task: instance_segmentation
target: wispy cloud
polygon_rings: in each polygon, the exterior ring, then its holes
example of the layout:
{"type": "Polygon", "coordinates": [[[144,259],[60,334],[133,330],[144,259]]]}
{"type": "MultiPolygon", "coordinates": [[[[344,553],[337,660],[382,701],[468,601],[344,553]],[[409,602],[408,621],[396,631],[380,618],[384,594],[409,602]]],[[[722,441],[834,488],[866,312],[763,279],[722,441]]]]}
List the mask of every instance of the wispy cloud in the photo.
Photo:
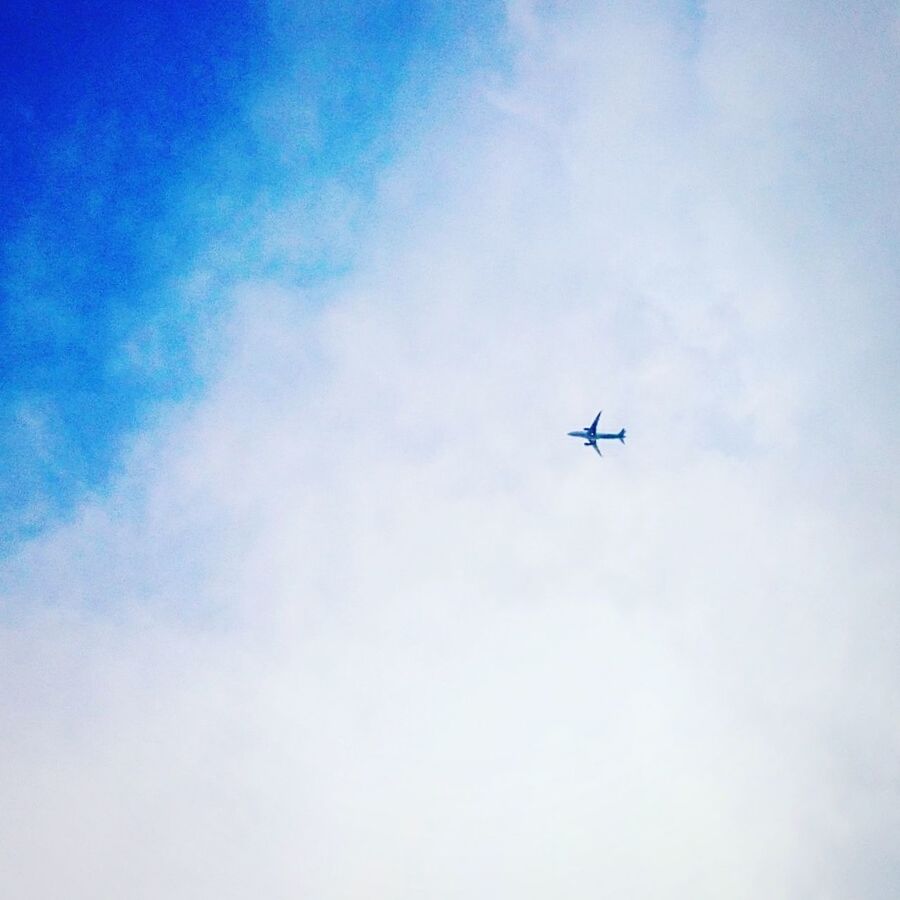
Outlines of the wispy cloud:
{"type": "MultiPolygon", "coordinates": [[[[457,13],[432,5],[247,3],[218,16],[163,2],[147,10],[126,2],[100,16],[88,5],[78,17],[12,9],[3,21],[6,44],[0,126],[7,137],[0,151],[6,176],[0,201],[0,332],[0,425],[18,443],[16,407],[33,396],[57,410],[65,451],[50,462],[19,456],[0,442],[0,552],[67,515],[88,492],[105,490],[124,440],[150,421],[158,404],[186,401],[197,384],[187,343],[195,339],[195,318],[205,321],[236,278],[277,277],[314,285],[352,265],[352,240],[338,233],[334,213],[342,191],[354,196],[346,201],[345,230],[359,229],[350,212],[371,200],[371,173],[393,153],[401,130],[391,125],[402,110],[419,108],[442,76],[440,66],[421,66],[428,58],[455,60],[457,78],[470,69],[473,55],[457,13]],[[204,296],[188,304],[175,285],[201,271],[215,271],[204,296]],[[304,238],[282,226],[292,207],[304,209],[304,238]],[[32,523],[28,521],[36,496],[49,514],[32,523]],[[73,470],[71,479],[59,483],[52,473],[61,467],[73,470]],[[135,349],[146,341],[153,345],[150,353],[135,349]]],[[[492,7],[469,17],[473,30],[488,25],[492,7]]]]}

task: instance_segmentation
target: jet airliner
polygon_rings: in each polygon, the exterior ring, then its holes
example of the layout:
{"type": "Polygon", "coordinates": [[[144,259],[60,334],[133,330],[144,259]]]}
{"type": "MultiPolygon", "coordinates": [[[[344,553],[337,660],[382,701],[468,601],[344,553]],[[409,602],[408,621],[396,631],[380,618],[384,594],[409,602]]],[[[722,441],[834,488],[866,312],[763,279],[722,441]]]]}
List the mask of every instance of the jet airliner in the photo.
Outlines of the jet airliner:
{"type": "Polygon", "coordinates": [[[603,411],[599,412],[590,426],[586,426],[583,430],[569,432],[568,435],[585,440],[585,446],[591,446],[596,451],[598,455],[602,456],[596,441],[603,439],[617,439],[624,444],[626,433],[624,427],[617,433],[597,433],[597,424],[603,411]]]}

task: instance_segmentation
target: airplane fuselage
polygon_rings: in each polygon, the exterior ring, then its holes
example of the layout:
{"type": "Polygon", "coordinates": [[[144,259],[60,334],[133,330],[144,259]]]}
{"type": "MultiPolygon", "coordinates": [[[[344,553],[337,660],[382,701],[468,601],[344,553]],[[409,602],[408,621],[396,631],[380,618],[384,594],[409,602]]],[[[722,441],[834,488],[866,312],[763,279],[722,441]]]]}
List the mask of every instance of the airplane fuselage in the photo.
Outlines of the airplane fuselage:
{"type": "Polygon", "coordinates": [[[582,431],[577,431],[569,432],[568,435],[589,441],[605,439],[621,439],[619,433],[598,433],[591,435],[589,431],[584,430],[582,431]]]}

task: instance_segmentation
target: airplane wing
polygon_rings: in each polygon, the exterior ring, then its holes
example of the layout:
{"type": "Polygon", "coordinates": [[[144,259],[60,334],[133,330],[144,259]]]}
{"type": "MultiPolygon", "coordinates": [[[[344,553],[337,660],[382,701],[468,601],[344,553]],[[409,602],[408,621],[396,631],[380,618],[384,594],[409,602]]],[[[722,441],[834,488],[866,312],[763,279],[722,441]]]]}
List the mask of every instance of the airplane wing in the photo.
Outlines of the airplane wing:
{"type": "Polygon", "coordinates": [[[602,413],[602,409],[597,415],[588,430],[592,435],[596,433],[597,424],[602,413]]]}
{"type": "Polygon", "coordinates": [[[602,457],[602,454],[596,442],[592,442],[591,445],[598,455],[602,457]]]}

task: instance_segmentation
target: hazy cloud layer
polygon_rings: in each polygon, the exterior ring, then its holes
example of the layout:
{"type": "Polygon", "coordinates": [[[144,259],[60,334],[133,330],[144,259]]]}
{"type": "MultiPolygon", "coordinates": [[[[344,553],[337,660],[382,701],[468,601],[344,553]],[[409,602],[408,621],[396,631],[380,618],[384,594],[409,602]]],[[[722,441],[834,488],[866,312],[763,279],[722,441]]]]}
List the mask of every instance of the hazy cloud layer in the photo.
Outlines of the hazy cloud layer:
{"type": "MultiPolygon", "coordinates": [[[[702,18],[667,3],[555,9],[515,2],[508,11],[514,70],[483,73],[426,129],[411,131],[404,155],[379,177],[378,220],[354,270],[324,304],[288,284],[236,283],[232,313],[212,337],[206,395],[136,440],[116,491],[3,565],[0,869],[12,897],[594,898],[893,897],[900,875],[900,709],[898,703],[896,404],[897,194],[898,20],[889,3],[855,15],[823,2],[793,13],[776,4],[707,3],[702,18]],[[589,420],[600,404],[610,428],[628,427],[630,442],[598,459],[564,434],[589,420]]],[[[286,248],[303,237],[290,222],[281,242],[275,215],[267,241],[286,248]]]]}

